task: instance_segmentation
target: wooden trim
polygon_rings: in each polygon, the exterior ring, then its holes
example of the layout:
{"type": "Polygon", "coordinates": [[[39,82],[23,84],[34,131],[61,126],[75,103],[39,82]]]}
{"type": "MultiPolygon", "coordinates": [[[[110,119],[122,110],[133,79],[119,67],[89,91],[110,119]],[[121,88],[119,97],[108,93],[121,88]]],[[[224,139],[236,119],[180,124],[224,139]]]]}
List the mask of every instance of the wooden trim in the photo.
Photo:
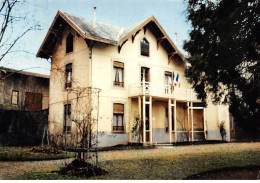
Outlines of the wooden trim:
{"type": "Polygon", "coordinates": [[[146,25],[150,22],[151,22],[151,21],[155,23],[162,32],[166,38],[167,40],[173,48],[173,49],[177,51],[177,54],[181,57],[184,62],[185,58],[185,57],[178,49],[170,38],[162,27],[154,16],[152,16],[148,18],[141,23],[135,28],[126,35],[120,40],[118,41],[119,43],[123,41],[122,40],[126,39],[126,38],[131,36],[133,33],[142,28],[144,29],[144,34],[146,33],[146,29],[147,29],[146,25]]]}
{"type": "Polygon", "coordinates": [[[123,46],[128,40],[127,38],[122,44],[118,46],[118,53],[120,53],[121,49],[123,46]]]}
{"type": "Polygon", "coordinates": [[[57,31],[51,30],[51,32],[50,33],[54,35],[57,39],[60,45],[62,44],[62,39],[61,38],[57,33],[57,31]]]}
{"type": "Polygon", "coordinates": [[[170,59],[176,54],[178,54],[176,51],[174,52],[172,52],[168,54],[168,65],[170,63],[170,59]]]}
{"type": "Polygon", "coordinates": [[[141,30],[140,28],[133,36],[132,34],[132,43],[134,43],[134,40],[136,36],[141,30]]]}
{"type": "Polygon", "coordinates": [[[69,25],[70,26],[83,38],[86,39],[90,39],[96,41],[98,41],[109,44],[116,45],[116,42],[110,40],[97,37],[89,35],[87,35],[75,24],[61,11],[59,10],[56,15],[46,35],[43,42],[42,43],[36,55],[36,57],[40,57],[39,55],[42,50],[44,45],[47,40],[48,37],[52,30],[52,28],[54,25],[58,17],[61,16],[69,25]]]}
{"type": "Polygon", "coordinates": [[[144,36],[145,35],[147,28],[145,25],[143,28],[144,32],[144,36]]]}
{"type": "Polygon", "coordinates": [[[168,38],[166,36],[162,36],[164,37],[157,38],[157,51],[159,49],[159,45],[166,39],[168,38]]]}
{"type": "Polygon", "coordinates": [[[39,57],[40,52],[41,52],[46,41],[49,36],[50,33],[53,26],[57,19],[60,14],[61,11],[59,10],[56,15],[49,29],[49,30],[46,35],[38,51],[36,55],[36,57],[39,57]]]}

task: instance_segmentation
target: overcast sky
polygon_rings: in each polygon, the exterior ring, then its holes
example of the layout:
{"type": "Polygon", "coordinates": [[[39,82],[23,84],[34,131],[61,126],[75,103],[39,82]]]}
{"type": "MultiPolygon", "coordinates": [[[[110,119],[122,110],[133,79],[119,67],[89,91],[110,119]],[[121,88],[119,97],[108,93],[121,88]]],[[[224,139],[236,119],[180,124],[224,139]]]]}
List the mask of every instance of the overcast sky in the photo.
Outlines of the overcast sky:
{"type": "Polygon", "coordinates": [[[16,47],[22,47],[31,53],[25,54],[18,54],[7,57],[1,64],[3,66],[18,69],[26,69],[25,71],[35,72],[43,74],[49,74],[50,66],[49,62],[44,59],[36,58],[36,54],[53,20],[58,10],[59,10],[78,16],[93,19],[93,6],[97,7],[97,14],[96,12],[97,21],[114,25],[121,27],[127,27],[143,20],[153,15],[154,15],[159,22],[173,41],[175,33],[177,33],[177,46],[182,52],[183,41],[188,38],[188,33],[191,27],[186,21],[184,12],[186,8],[186,3],[182,0],[28,0],[28,2],[25,6],[24,11],[30,11],[30,15],[34,16],[34,19],[38,20],[42,30],[31,32],[24,37],[16,47]],[[32,68],[34,69],[28,69],[26,68],[32,68]]]}

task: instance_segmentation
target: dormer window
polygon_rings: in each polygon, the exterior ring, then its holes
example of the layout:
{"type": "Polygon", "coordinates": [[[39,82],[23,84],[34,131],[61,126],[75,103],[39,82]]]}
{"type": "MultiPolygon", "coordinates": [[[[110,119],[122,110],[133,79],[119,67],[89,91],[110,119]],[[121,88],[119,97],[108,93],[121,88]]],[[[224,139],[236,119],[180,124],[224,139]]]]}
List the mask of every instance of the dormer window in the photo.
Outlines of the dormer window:
{"type": "Polygon", "coordinates": [[[140,43],[141,45],[141,55],[144,56],[150,57],[149,56],[149,42],[144,38],[143,38],[140,43]]]}
{"type": "Polygon", "coordinates": [[[70,33],[69,33],[66,39],[66,53],[74,52],[73,51],[73,42],[74,36],[70,33]]]}

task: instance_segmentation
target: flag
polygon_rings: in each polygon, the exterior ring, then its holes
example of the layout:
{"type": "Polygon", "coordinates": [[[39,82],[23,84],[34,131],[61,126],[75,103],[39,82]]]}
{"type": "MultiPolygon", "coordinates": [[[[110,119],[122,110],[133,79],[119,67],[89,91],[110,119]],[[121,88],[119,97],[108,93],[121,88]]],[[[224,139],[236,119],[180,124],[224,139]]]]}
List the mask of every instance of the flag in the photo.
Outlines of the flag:
{"type": "Polygon", "coordinates": [[[179,74],[177,72],[177,75],[175,79],[174,85],[177,86],[179,78],[179,74]]]}
{"type": "Polygon", "coordinates": [[[174,70],[172,73],[172,81],[174,82],[175,77],[174,70]]]}

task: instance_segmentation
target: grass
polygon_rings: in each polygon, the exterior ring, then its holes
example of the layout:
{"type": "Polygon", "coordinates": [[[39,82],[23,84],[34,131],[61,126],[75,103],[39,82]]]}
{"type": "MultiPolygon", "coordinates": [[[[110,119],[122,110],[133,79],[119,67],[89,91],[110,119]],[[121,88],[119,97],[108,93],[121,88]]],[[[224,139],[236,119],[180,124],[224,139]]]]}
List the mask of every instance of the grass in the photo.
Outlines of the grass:
{"type": "MultiPolygon", "coordinates": [[[[59,154],[55,154],[39,153],[30,152],[32,148],[30,147],[13,147],[4,146],[0,147],[0,161],[30,161],[45,160],[64,159],[65,157],[65,153],[63,152],[59,154]]],[[[67,153],[67,157],[74,157],[74,153],[69,153],[71,152],[67,153]]]]}
{"type": "MultiPolygon", "coordinates": [[[[155,156],[151,157],[143,158],[142,159],[138,158],[129,160],[116,160],[101,162],[100,166],[110,173],[102,176],[91,177],[91,179],[108,180],[121,180],[132,179],[141,180],[146,179],[153,180],[157,179],[170,180],[176,179],[180,180],[192,175],[208,171],[219,169],[226,167],[242,167],[252,165],[260,165],[260,153],[259,149],[253,149],[246,151],[237,151],[206,153],[196,153],[192,154],[155,156]]],[[[57,171],[53,171],[51,172],[39,172],[26,174],[19,177],[16,179],[33,179],[31,180],[40,179],[46,180],[57,179],[84,179],[70,176],[62,176],[57,174],[57,171]]]]}

